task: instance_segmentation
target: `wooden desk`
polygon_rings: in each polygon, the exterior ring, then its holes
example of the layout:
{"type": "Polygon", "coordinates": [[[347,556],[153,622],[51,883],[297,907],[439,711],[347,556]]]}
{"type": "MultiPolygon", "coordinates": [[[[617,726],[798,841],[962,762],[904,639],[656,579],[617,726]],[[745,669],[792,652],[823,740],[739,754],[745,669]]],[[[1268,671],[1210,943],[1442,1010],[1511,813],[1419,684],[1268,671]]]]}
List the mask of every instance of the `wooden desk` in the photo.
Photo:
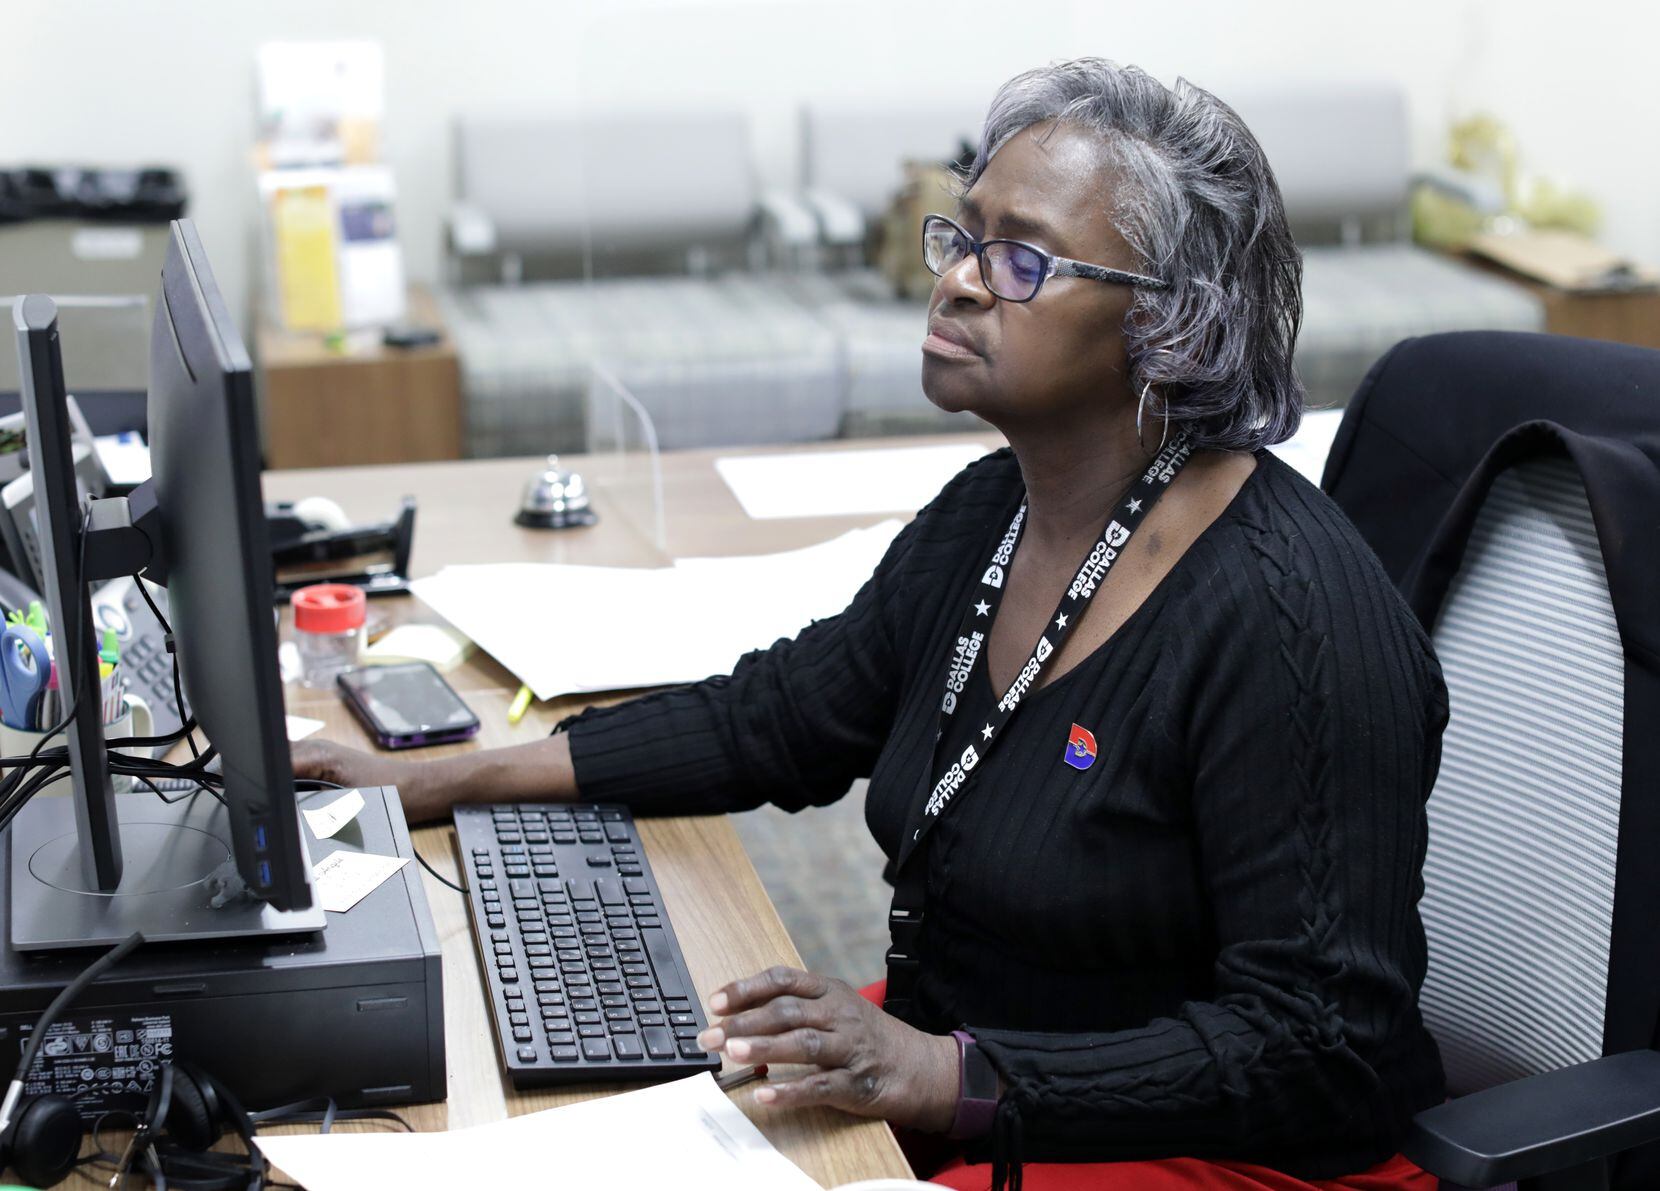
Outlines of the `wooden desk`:
{"type": "MultiPolygon", "coordinates": [[[[511,521],[524,480],[540,467],[537,459],[270,473],[263,483],[268,500],[325,495],[337,500],[354,520],[378,519],[404,493],[419,499],[413,572],[424,575],[447,563],[518,561],[654,565],[664,560],[647,535],[628,523],[604,487],[609,469],[604,461],[569,458],[591,484],[601,524],[588,529],[552,532],[521,529],[511,521]]],[[[718,817],[641,820],[641,833],[699,994],[776,963],[800,964],[798,956],[727,819],[718,817]]],[[[517,1093],[502,1079],[463,897],[424,876],[444,952],[449,1104],[416,1107],[409,1115],[422,1130],[469,1126],[620,1090],[629,1085],[592,1085],[570,1090],[517,1093]]],[[[670,555],[759,553],[811,544],[881,517],[751,522],[713,469],[714,451],[668,454],[663,464],[670,555]]],[[[737,1101],[779,1149],[825,1187],[876,1177],[909,1177],[909,1170],[887,1126],[828,1110],[793,1113],[762,1112],[742,1094],[737,1101]]],[[[538,737],[591,699],[562,699],[535,706],[516,728],[506,724],[506,710],[518,684],[500,664],[480,653],[449,676],[484,722],[477,744],[425,751],[432,758],[465,748],[521,743],[538,737]]],[[[368,747],[363,732],[331,693],[290,690],[289,711],[324,720],[333,739],[368,747]]],[[[426,860],[454,877],[453,831],[447,824],[414,831],[414,842],[426,860]]],[[[411,599],[378,602],[393,619],[431,619],[432,613],[411,599]]]]}

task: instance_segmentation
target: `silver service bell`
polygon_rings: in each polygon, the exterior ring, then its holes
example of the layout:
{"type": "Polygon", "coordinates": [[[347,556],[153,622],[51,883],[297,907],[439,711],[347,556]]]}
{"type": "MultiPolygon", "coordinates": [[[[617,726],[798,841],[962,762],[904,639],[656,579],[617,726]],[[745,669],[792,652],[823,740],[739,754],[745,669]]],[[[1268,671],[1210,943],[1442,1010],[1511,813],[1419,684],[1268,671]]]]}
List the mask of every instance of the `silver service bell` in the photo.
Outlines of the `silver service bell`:
{"type": "Polygon", "coordinates": [[[542,529],[558,529],[592,525],[597,522],[597,515],[591,508],[587,489],[579,473],[562,470],[557,455],[548,455],[545,469],[530,479],[525,486],[520,508],[514,519],[517,525],[542,529]]]}

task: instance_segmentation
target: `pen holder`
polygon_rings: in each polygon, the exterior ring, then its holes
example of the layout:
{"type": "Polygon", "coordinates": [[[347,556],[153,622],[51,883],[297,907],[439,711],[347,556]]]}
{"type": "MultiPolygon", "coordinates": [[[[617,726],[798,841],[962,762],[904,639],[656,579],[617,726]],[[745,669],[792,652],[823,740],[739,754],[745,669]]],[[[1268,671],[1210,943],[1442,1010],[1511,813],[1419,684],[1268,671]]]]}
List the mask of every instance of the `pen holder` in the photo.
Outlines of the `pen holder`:
{"type": "MultiPolygon", "coordinates": [[[[125,699],[123,715],[103,726],[105,740],[134,736],[153,735],[153,718],[147,704],[139,696],[128,694],[125,699]]],[[[17,729],[0,721],[0,758],[26,757],[47,734],[17,729]]],[[[71,778],[67,771],[37,791],[37,796],[68,794],[71,790],[71,778]]],[[[130,793],[134,786],[134,778],[116,774],[112,779],[112,788],[116,794],[130,793]]],[[[140,748],[124,748],[116,751],[141,758],[146,752],[140,748]]],[[[46,748],[63,743],[64,733],[54,735],[46,748]]]]}

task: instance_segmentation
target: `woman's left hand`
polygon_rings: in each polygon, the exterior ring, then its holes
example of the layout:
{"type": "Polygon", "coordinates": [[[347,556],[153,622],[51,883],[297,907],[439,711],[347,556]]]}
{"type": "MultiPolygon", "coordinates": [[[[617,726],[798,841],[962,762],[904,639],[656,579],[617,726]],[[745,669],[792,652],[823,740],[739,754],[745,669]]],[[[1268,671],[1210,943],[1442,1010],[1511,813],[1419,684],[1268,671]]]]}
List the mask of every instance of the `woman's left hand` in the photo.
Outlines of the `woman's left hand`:
{"type": "Polygon", "coordinates": [[[925,1034],[893,1018],[842,981],[782,966],[724,986],[709,998],[710,1014],[725,1017],[698,1036],[699,1045],[745,1064],[808,1064],[821,1069],[794,1079],[769,1081],[754,1093],[759,1103],[781,1107],[826,1105],[925,1131],[946,1132],[955,1116],[959,1074],[955,1039],[925,1034]]]}

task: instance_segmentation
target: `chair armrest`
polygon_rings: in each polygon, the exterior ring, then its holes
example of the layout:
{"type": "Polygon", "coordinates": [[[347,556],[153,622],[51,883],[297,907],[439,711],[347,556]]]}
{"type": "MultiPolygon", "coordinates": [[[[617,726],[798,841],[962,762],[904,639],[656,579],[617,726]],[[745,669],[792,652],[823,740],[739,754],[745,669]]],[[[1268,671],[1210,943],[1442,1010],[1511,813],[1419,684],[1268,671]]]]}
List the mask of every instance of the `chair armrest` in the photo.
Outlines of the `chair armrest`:
{"type": "Polygon", "coordinates": [[[1506,208],[1506,200],[1502,187],[1495,182],[1466,172],[1445,167],[1436,167],[1413,174],[1410,181],[1413,185],[1429,187],[1455,201],[1464,203],[1479,214],[1491,216],[1503,214],[1506,208]]]}
{"type": "Polygon", "coordinates": [[[819,232],[818,223],[813,213],[801,199],[782,191],[762,192],[757,201],[757,215],[763,233],[768,239],[790,248],[808,248],[817,244],[819,232]]]}
{"type": "Polygon", "coordinates": [[[1471,1187],[1484,1187],[1570,1168],[1660,1139],[1660,1052],[1645,1050],[1619,1054],[1507,1083],[1419,1112],[1401,1152],[1435,1176],[1471,1187]]]}
{"type": "Polygon", "coordinates": [[[823,243],[835,246],[854,246],[863,244],[865,233],[865,219],[858,207],[850,201],[825,190],[807,190],[802,197],[818,221],[823,243]]]}
{"type": "Polygon", "coordinates": [[[481,208],[465,203],[457,203],[449,212],[446,223],[450,247],[455,254],[462,257],[488,255],[496,251],[497,235],[493,221],[481,208]]]}

